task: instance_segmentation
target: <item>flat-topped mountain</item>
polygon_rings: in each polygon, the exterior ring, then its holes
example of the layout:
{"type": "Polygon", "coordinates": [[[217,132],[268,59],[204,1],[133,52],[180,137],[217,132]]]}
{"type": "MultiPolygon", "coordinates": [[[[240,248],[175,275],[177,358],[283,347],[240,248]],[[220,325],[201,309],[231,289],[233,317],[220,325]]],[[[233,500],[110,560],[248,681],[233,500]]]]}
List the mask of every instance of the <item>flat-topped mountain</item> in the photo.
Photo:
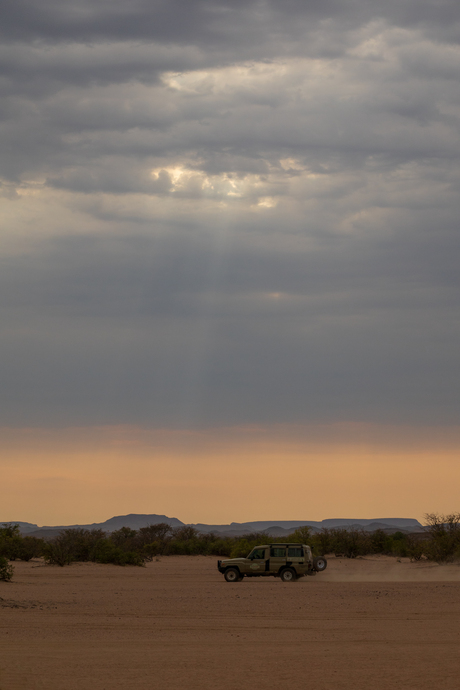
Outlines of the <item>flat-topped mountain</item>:
{"type": "MultiPolygon", "coordinates": [[[[215,524],[211,525],[200,523],[189,525],[201,532],[207,533],[212,532],[233,536],[257,532],[273,536],[287,536],[300,527],[306,526],[310,528],[313,533],[325,528],[361,528],[371,532],[380,529],[387,531],[417,532],[423,529],[422,525],[415,519],[409,518],[390,518],[356,519],[337,518],[320,521],[290,521],[282,520],[243,522],[245,523],[215,524]]],[[[137,530],[152,524],[165,523],[175,528],[187,525],[177,518],[154,514],[129,514],[122,516],[115,516],[101,523],[81,524],[54,526],[39,526],[33,523],[9,520],[4,522],[19,525],[21,533],[37,536],[51,536],[65,529],[78,528],[91,529],[101,529],[106,532],[113,532],[123,527],[127,527],[137,530]]]]}

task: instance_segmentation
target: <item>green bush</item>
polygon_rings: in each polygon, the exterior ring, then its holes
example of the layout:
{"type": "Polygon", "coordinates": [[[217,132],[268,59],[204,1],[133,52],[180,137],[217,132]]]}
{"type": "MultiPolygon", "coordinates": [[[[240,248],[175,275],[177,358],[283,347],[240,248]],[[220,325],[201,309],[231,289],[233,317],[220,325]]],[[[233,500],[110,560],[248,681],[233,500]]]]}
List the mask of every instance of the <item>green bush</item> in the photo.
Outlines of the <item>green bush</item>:
{"type": "Polygon", "coordinates": [[[123,527],[120,529],[115,531],[110,534],[110,541],[116,546],[120,548],[124,551],[130,551],[135,550],[138,546],[139,539],[138,538],[138,532],[128,527],[123,527]]]}
{"type": "Polygon", "coordinates": [[[423,540],[411,538],[408,538],[406,542],[406,554],[410,559],[412,561],[420,561],[425,554],[427,548],[428,540],[423,540]]]}
{"type": "Polygon", "coordinates": [[[299,543],[303,544],[310,545],[311,539],[312,539],[311,528],[307,526],[303,526],[296,529],[295,532],[286,539],[287,542],[295,543],[299,543]]]}
{"type": "Polygon", "coordinates": [[[145,554],[146,559],[159,555],[165,555],[167,552],[169,542],[172,538],[173,530],[171,526],[166,523],[159,523],[157,524],[138,529],[136,541],[136,548],[145,554]],[[154,545],[154,553],[152,550],[151,545],[154,545]]]}
{"type": "Polygon", "coordinates": [[[99,563],[108,564],[113,564],[121,566],[131,565],[136,566],[143,566],[145,565],[143,556],[139,552],[131,551],[124,551],[121,547],[117,546],[108,539],[107,539],[100,543],[97,552],[92,560],[99,563]]]}
{"type": "Polygon", "coordinates": [[[35,537],[27,536],[21,536],[18,524],[4,524],[0,531],[0,556],[12,561],[19,559],[20,560],[28,561],[32,558],[41,556],[43,552],[43,540],[35,537]]]}
{"type": "Polygon", "coordinates": [[[370,542],[371,546],[372,552],[378,554],[390,554],[392,551],[393,539],[381,529],[378,529],[371,533],[369,537],[370,542]]]}
{"type": "Polygon", "coordinates": [[[245,557],[249,554],[253,547],[249,541],[244,538],[240,538],[233,547],[230,554],[230,558],[238,558],[245,557]]]}
{"type": "Polygon", "coordinates": [[[219,556],[229,557],[231,552],[232,546],[231,540],[229,539],[214,537],[213,534],[213,539],[208,542],[208,555],[212,555],[219,556]]]}
{"type": "Polygon", "coordinates": [[[410,557],[409,548],[411,543],[409,538],[408,540],[405,534],[403,539],[395,538],[395,535],[392,535],[391,555],[401,558],[402,557],[410,557]]]}
{"type": "Polygon", "coordinates": [[[137,532],[128,528],[123,528],[108,536],[101,530],[88,530],[80,528],[66,529],[56,537],[44,545],[43,554],[46,562],[63,567],[74,562],[87,562],[112,563],[118,565],[132,565],[143,566],[146,557],[136,545],[137,532]]]}
{"type": "Polygon", "coordinates": [[[361,529],[330,529],[332,550],[335,555],[341,555],[350,558],[366,555],[372,552],[372,545],[369,533],[361,529]]]}
{"type": "Polygon", "coordinates": [[[13,566],[9,564],[7,559],[0,555],[0,581],[9,581],[12,579],[14,572],[13,566]]]}
{"type": "Polygon", "coordinates": [[[19,560],[26,561],[43,556],[44,547],[45,543],[43,539],[38,538],[27,535],[21,538],[20,543],[17,548],[17,557],[19,560]]]}
{"type": "Polygon", "coordinates": [[[158,541],[154,541],[149,544],[145,544],[143,547],[143,551],[145,560],[151,560],[157,556],[162,555],[162,544],[158,541]]]}
{"type": "Polygon", "coordinates": [[[66,539],[64,535],[59,535],[52,540],[45,544],[43,551],[43,555],[46,562],[51,565],[56,565],[63,567],[72,563],[75,559],[71,546],[72,546],[68,539],[66,539]]]}
{"type": "Polygon", "coordinates": [[[101,545],[106,539],[105,533],[101,530],[88,530],[81,528],[66,529],[56,537],[45,544],[43,551],[45,560],[50,563],[62,566],[67,565],[75,561],[83,562],[96,560],[96,557],[101,545]]]}
{"type": "Polygon", "coordinates": [[[315,534],[311,541],[310,545],[314,553],[323,556],[333,552],[333,536],[330,529],[324,527],[319,533],[315,534]]]}
{"type": "Polygon", "coordinates": [[[8,560],[16,560],[18,557],[21,541],[21,537],[18,524],[4,524],[2,528],[0,528],[0,556],[2,556],[8,560]]]}
{"type": "Polygon", "coordinates": [[[57,537],[46,543],[41,540],[27,541],[35,538],[20,537],[17,526],[6,525],[0,532],[0,552],[11,558],[29,558],[42,552],[47,562],[63,566],[74,561],[89,561],[122,565],[144,565],[145,561],[161,555],[211,555],[235,558],[247,556],[254,547],[262,543],[297,542],[309,544],[316,556],[333,553],[351,558],[377,553],[408,557],[415,561],[423,557],[441,562],[460,557],[460,514],[441,516],[430,514],[425,539],[399,532],[388,535],[382,529],[370,534],[362,529],[336,528],[324,529],[313,535],[309,527],[301,527],[288,537],[270,537],[263,533],[252,533],[237,537],[198,532],[194,527],[184,526],[174,529],[164,522],[136,530],[124,527],[108,535],[100,530],[71,529],[65,530],[57,537]]]}

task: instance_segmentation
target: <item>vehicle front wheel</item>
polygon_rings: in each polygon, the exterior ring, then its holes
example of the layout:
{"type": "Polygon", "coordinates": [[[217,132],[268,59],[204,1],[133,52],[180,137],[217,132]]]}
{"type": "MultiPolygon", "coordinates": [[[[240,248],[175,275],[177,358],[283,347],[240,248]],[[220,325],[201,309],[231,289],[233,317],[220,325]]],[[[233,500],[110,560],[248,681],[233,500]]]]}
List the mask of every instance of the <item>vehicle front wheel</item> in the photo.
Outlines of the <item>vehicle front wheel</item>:
{"type": "Polygon", "coordinates": [[[228,568],[225,572],[224,577],[227,582],[236,582],[241,581],[242,578],[238,569],[234,568],[228,568]]]}
{"type": "Polygon", "coordinates": [[[318,557],[313,560],[313,566],[314,568],[317,572],[321,572],[325,570],[327,566],[327,560],[323,557],[318,557]]]}
{"type": "Polygon", "coordinates": [[[297,578],[296,574],[294,570],[290,568],[286,568],[281,572],[280,576],[282,581],[285,582],[294,582],[297,578]]]}

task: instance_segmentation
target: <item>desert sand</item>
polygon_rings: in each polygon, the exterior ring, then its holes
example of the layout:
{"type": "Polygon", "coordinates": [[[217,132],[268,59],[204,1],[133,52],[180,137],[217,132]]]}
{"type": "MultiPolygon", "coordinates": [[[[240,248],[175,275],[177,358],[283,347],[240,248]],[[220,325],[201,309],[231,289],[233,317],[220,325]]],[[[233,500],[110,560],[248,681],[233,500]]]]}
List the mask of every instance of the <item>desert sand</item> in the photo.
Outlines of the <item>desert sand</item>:
{"type": "Polygon", "coordinates": [[[246,580],[229,585],[217,571],[215,557],[163,557],[142,568],[79,563],[63,568],[44,565],[42,561],[16,562],[13,582],[0,584],[0,690],[123,690],[177,689],[198,690],[247,688],[275,690],[288,687],[342,690],[427,689],[459,690],[460,686],[460,568],[379,557],[352,560],[330,558],[327,572],[286,584],[274,578],[246,580]]]}

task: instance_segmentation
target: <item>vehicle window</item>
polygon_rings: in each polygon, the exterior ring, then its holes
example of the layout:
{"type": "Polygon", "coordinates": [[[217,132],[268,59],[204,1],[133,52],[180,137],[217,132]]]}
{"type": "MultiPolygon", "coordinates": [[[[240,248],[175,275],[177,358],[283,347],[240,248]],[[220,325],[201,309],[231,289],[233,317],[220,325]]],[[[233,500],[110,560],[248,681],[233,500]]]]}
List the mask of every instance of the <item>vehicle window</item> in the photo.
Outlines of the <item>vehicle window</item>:
{"type": "Polygon", "coordinates": [[[254,559],[263,559],[265,556],[265,549],[257,549],[251,554],[251,558],[254,559]]]}
{"type": "Polygon", "coordinates": [[[288,548],[288,557],[303,557],[303,549],[299,547],[292,547],[288,548]]]}
{"type": "Polygon", "coordinates": [[[284,558],[286,555],[286,548],[272,547],[270,553],[271,557],[279,557],[284,558]]]}

